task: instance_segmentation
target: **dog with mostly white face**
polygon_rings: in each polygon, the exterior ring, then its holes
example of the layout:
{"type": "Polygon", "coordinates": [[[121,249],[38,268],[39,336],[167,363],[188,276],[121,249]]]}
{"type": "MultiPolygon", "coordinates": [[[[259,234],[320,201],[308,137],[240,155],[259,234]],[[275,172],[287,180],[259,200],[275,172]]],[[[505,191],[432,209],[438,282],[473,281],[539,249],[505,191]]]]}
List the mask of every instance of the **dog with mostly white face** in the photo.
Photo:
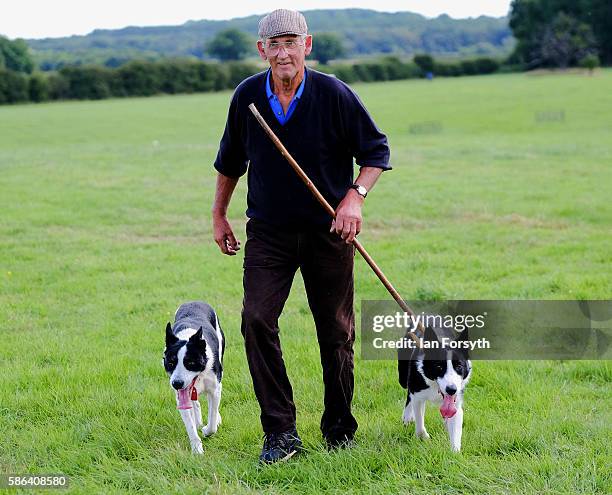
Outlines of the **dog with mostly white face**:
{"type": "Polygon", "coordinates": [[[203,436],[213,435],[221,423],[219,408],[222,390],[223,358],[225,347],[225,339],[216,314],[211,306],[203,302],[196,301],[183,304],[176,311],[174,324],[168,323],[166,327],[165,346],[163,365],[169,377],[171,387],[175,390],[177,406],[187,431],[193,453],[203,454],[202,442],[198,433],[198,428],[202,428],[203,436]],[[208,422],[204,427],[198,396],[206,394],[208,405],[208,422]]]}
{"type": "Polygon", "coordinates": [[[405,425],[415,422],[415,432],[418,438],[429,439],[424,422],[426,403],[429,401],[440,405],[440,409],[449,437],[452,450],[458,452],[461,448],[463,420],[463,398],[465,388],[471,376],[472,367],[466,351],[461,348],[461,342],[467,342],[467,330],[462,331],[452,348],[444,348],[432,327],[426,327],[424,336],[422,349],[416,348],[411,351],[400,351],[398,363],[399,382],[408,392],[407,399],[402,418],[405,425]]]}

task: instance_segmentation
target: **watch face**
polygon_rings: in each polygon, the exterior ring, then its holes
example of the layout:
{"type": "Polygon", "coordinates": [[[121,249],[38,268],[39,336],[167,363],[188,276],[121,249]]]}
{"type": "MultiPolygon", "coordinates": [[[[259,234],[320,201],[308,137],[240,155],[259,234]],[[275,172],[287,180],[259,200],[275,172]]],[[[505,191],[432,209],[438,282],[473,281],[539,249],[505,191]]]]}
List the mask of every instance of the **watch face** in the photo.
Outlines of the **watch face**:
{"type": "Polygon", "coordinates": [[[356,184],[352,184],[354,185],[352,186],[358,193],[359,194],[365,198],[367,194],[367,190],[364,186],[356,184]]]}

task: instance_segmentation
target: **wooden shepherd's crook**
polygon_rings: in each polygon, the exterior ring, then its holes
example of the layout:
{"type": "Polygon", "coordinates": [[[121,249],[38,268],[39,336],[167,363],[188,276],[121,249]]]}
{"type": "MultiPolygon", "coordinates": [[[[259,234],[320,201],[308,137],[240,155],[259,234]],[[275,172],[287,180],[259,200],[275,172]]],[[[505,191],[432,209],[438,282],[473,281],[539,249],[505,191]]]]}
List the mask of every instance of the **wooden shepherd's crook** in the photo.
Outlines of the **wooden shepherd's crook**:
{"type": "MultiPolygon", "coordinates": [[[[250,103],[249,108],[257,120],[273,142],[292,167],[319,202],[334,219],[335,217],[335,211],[323,196],[291,155],[260,114],[254,104],[250,103]]],[[[353,244],[384,285],[403,311],[412,316],[415,315],[377,265],[358,240],[355,237],[353,244]]],[[[414,332],[407,333],[420,348],[420,342],[414,332]]],[[[423,336],[424,334],[424,329],[419,319],[417,327],[423,336]]]]}

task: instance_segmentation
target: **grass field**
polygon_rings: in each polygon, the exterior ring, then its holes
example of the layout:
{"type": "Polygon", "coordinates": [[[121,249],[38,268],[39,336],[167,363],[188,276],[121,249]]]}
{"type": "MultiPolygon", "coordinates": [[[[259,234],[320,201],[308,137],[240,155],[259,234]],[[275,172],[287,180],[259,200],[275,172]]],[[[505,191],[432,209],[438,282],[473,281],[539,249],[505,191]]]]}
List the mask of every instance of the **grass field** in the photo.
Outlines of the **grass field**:
{"type": "MultiPolygon", "coordinates": [[[[259,411],[251,386],[239,328],[242,293],[241,257],[222,257],[212,240],[209,214],[214,188],[213,162],[231,94],[227,93],[6,107],[0,107],[0,472],[63,473],[70,476],[72,493],[321,493],[611,493],[611,363],[607,362],[476,362],[466,401],[463,452],[451,454],[439,413],[430,407],[426,419],[432,441],[423,444],[400,421],[405,392],[397,384],[395,362],[356,360],[355,413],[360,425],[354,449],[327,454],[318,429],[323,400],[318,350],[301,280],[298,276],[281,321],[281,335],[298,411],[298,426],[308,453],[289,463],[261,468],[256,461],[261,447],[259,411]],[[222,425],[217,435],[204,441],[205,455],[193,456],[161,363],[164,327],[180,302],[196,298],[208,300],[219,311],[227,338],[222,425]]],[[[354,86],[391,142],[394,170],[384,174],[367,201],[362,241],[405,298],[606,299],[612,295],[612,70],[590,77],[578,74],[546,76],[511,75],[360,85],[354,86]]],[[[364,263],[356,261],[357,301],[389,297],[364,263]]],[[[234,228],[244,243],[245,180],[239,184],[230,212],[234,228]]]]}

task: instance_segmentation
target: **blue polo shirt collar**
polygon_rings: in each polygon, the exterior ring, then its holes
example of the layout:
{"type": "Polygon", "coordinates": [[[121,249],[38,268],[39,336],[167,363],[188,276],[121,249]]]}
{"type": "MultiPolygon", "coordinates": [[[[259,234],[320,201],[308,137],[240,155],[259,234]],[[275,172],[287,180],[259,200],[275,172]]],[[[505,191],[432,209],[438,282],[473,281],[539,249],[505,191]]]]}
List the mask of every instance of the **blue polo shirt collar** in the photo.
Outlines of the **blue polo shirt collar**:
{"type": "Polygon", "coordinates": [[[284,113],[282,106],[278,98],[271,89],[270,80],[271,70],[268,70],[266,80],[266,93],[271,106],[271,108],[275,116],[281,125],[284,125],[289,119],[293,113],[297,104],[303,93],[307,76],[307,69],[305,69],[303,79],[288,107],[286,116],[284,113]]]}

